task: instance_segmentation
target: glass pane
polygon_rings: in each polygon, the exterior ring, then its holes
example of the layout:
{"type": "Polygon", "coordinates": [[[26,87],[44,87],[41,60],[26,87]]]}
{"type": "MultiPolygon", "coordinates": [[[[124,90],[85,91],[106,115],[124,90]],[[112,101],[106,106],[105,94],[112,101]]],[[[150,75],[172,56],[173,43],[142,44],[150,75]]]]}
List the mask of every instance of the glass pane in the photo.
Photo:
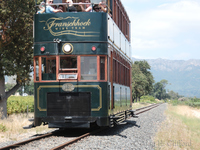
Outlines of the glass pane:
{"type": "Polygon", "coordinates": [[[36,79],[34,80],[39,81],[39,61],[37,57],[35,60],[36,65],[35,68],[36,77],[35,75],[36,79]]]}
{"type": "Polygon", "coordinates": [[[100,80],[105,80],[105,57],[100,57],[100,80]]]}
{"type": "Polygon", "coordinates": [[[97,80],[97,57],[81,57],[81,80],[97,80]]]}
{"type": "Polygon", "coordinates": [[[77,57],[73,56],[74,57],[60,57],[60,69],[68,69],[77,68],[77,57]]]}
{"type": "Polygon", "coordinates": [[[56,58],[54,57],[42,57],[42,66],[41,64],[42,68],[41,67],[42,74],[42,80],[56,80],[56,58]]]}

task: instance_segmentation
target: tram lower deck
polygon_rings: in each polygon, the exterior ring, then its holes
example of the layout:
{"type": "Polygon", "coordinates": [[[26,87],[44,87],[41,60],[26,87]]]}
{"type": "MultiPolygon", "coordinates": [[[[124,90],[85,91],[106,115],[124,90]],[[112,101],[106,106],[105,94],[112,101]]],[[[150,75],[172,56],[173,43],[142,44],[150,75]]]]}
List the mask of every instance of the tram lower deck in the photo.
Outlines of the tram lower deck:
{"type": "Polygon", "coordinates": [[[111,103],[110,98],[110,87],[108,82],[95,82],[71,83],[67,83],[35,83],[35,94],[36,92],[35,99],[35,121],[34,123],[36,127],[42,123],[48,123],[49,127],[55,128],[90,128],[91,123],[95,123],[99,126],[110,126],[110,116],[120,112],[124,112],[131,109],[130,107],[129,92],[130,88],[115,85],[115,98],[116,96],[115,104],[115,108],[111,111],[110,107],[111,103]]]}

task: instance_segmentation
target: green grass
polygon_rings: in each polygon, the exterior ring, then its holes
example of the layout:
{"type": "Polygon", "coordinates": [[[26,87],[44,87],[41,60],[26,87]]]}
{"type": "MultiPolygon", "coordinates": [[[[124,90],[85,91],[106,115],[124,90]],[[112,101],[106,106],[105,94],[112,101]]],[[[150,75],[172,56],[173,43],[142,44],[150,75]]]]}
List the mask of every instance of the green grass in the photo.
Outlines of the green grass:
{"type": "Polygon", "coordinates": [[[0,125],[0,132],[6,132],[7,130],[6,126],[5,125],[4,126],[2,122],[0,125]]]}
{"type": "Polygon", "coordinates": [[[190,99],[184,101],[180,101],[176,99],[177,100],[172,100],[168,101],[168,103],[174,105],[172,106],[182,105],[186,105],[191,107],[200,109],[200,100],[196,100],[190,99]]]}

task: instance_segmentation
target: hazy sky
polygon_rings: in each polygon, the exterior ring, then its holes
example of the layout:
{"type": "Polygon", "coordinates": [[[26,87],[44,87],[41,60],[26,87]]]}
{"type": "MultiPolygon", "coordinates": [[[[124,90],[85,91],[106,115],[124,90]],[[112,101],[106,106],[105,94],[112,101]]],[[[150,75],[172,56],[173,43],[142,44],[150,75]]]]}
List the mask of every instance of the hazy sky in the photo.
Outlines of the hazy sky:
{"type": "Polygon", "coordinates": [[[200,59],[200,0],[121,0],[128,13],[131,23],[132,50],[133,57],[145,59],[154,59],[159,58],[175,60],[179,60],[200,59]]]}

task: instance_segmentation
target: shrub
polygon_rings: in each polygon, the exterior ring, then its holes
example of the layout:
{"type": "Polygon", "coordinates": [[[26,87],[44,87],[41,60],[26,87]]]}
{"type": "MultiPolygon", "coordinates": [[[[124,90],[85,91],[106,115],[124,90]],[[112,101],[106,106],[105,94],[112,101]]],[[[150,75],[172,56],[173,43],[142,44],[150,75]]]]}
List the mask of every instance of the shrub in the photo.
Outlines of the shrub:
{"type": "Polygon", "coordinates": [[[27,97],[19,96],[12,96],[8,98],[7,105],[7,114],[9,115],[15,113],[23,113],[27,111],[27,105],[28,105],[29,109],[28,111],[31,112],[35,111],[34,110],[34,97],[32,96],[25,96],[27,97]]]}
{"type": "Polygon", "coordinates": [[[151,103],[156,103],[155,98],[153,96],[145,95],[147,96],[142,96],[140,100],[140,102],[151,103]]]}

